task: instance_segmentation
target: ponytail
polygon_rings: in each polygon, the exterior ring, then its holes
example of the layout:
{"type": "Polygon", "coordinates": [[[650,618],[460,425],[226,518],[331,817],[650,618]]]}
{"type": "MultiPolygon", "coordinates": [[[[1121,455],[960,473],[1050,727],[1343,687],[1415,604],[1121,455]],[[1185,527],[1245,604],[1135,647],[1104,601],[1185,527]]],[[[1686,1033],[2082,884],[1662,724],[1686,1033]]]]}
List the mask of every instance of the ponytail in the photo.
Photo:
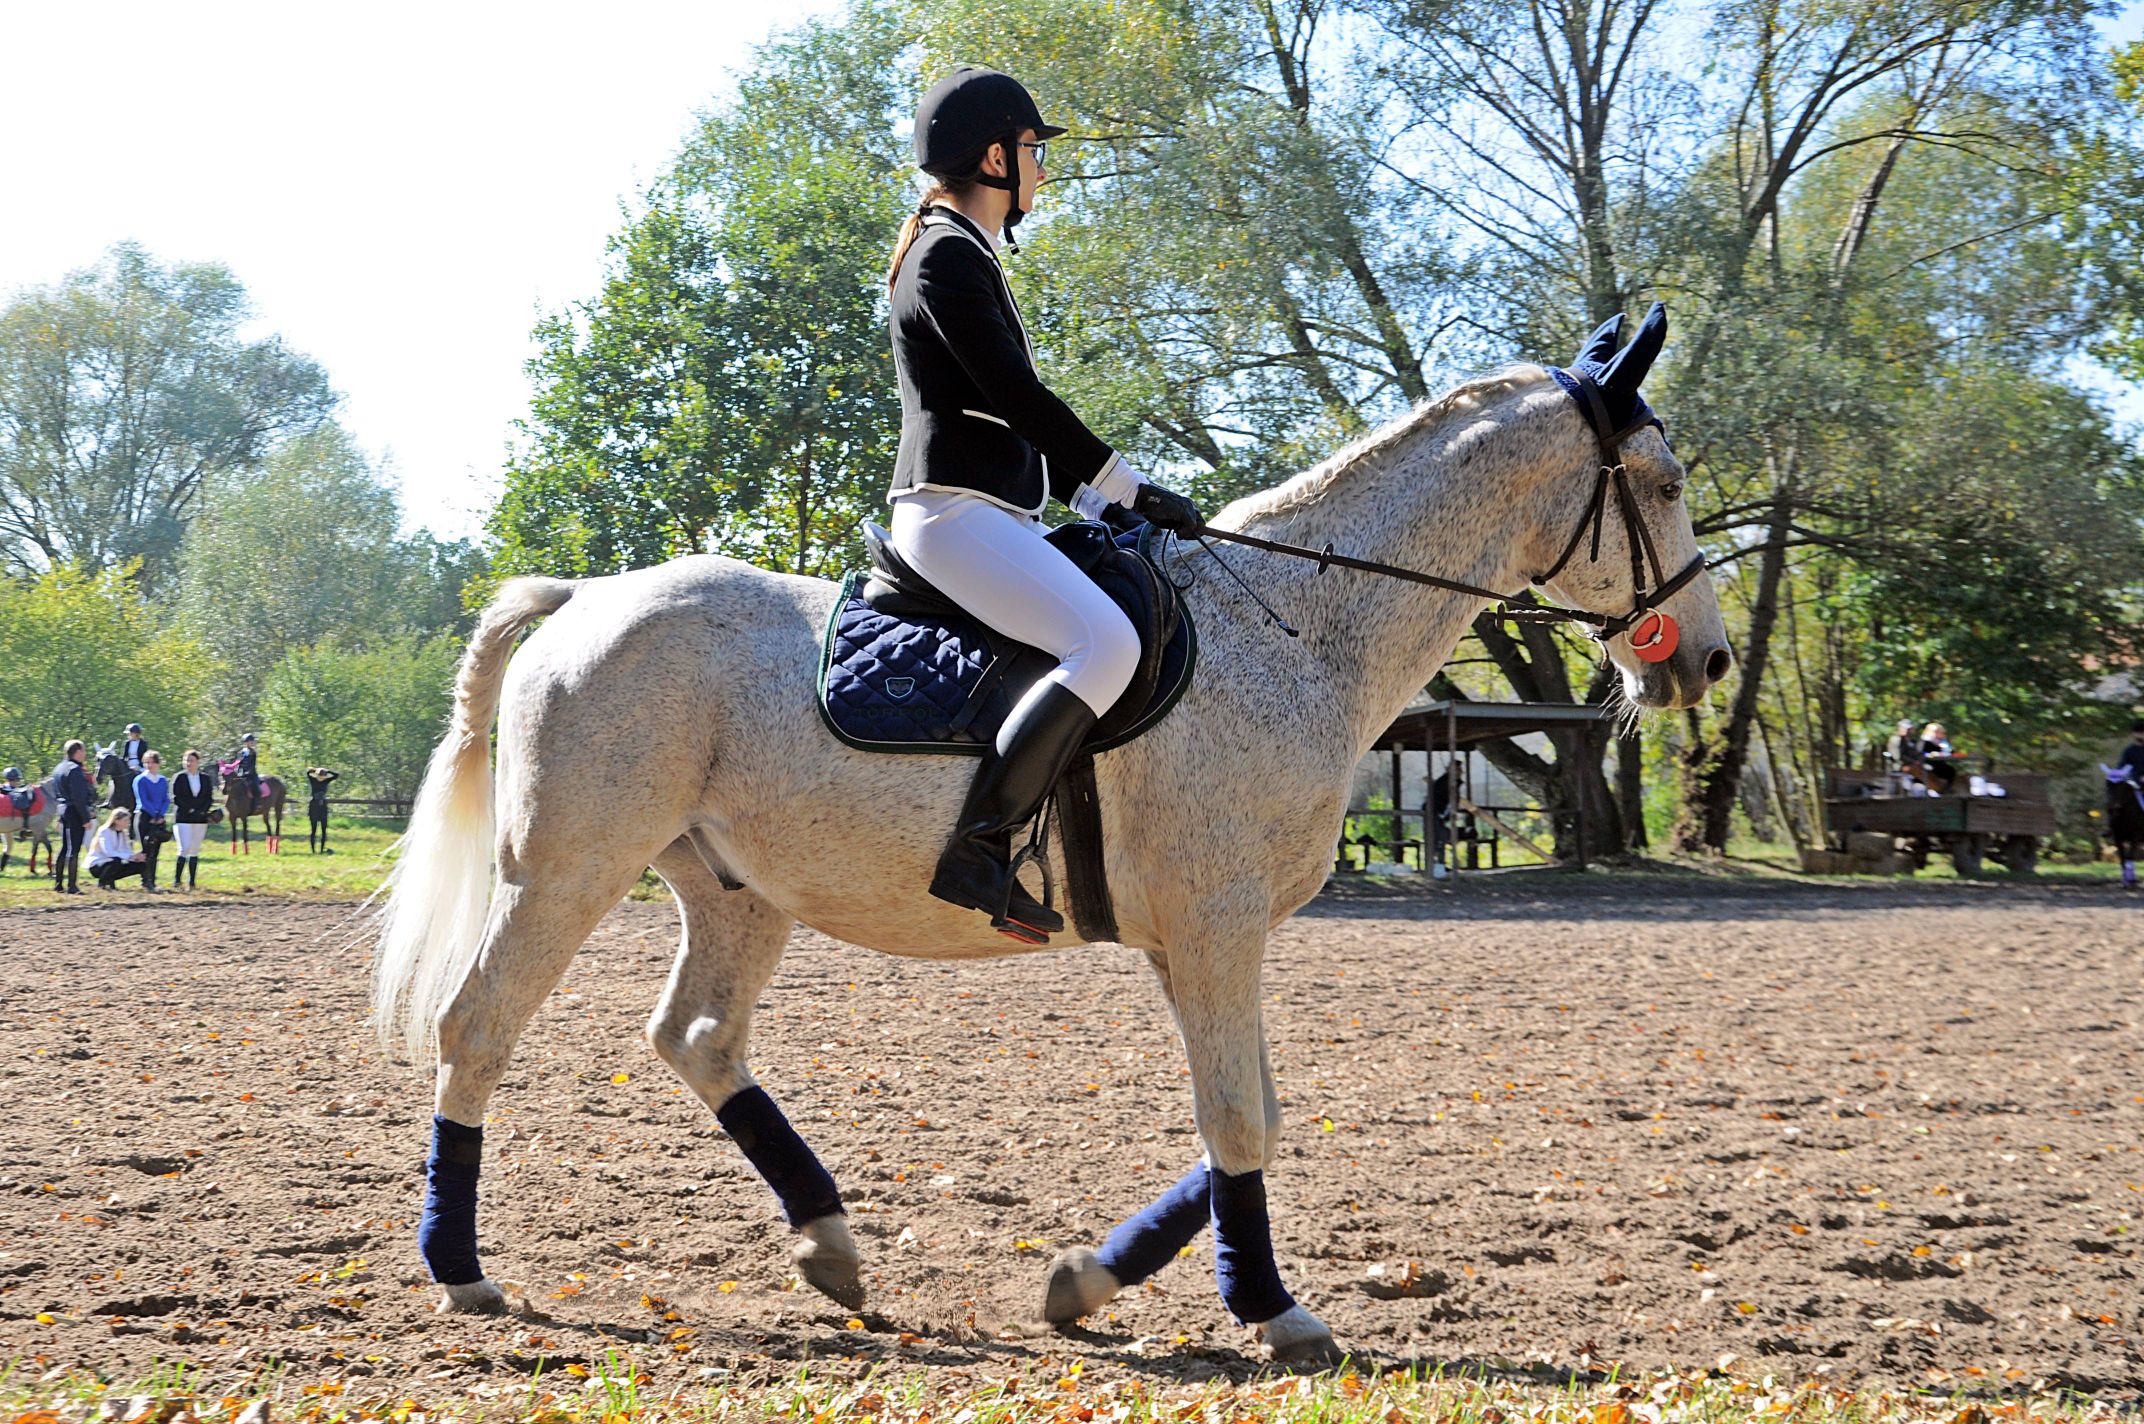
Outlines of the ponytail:
{"type": "Polygon", "coordinates": [[[972,159],[945,172],[930,173],[930,185],[907,219],[900,224],[900,236],[894,239],[894,258],[885,268],[885,283],[891,291],[895,279],[900,276],[900,260],[909,255],[909,245],[924,228],[924,214],[938,204],[945,204],[983,181],[982,160],[991,149],[985,143],[972,159]]]}
{"type": "Polygon", "coordinates": [[[904,220],[896,240],[886,279],[890,290],[894,284],[907,252],[920,231],[923,217],[931,207],[944,202],[969,184],[935,179],[920,199],[917,209],[904,220]]]}

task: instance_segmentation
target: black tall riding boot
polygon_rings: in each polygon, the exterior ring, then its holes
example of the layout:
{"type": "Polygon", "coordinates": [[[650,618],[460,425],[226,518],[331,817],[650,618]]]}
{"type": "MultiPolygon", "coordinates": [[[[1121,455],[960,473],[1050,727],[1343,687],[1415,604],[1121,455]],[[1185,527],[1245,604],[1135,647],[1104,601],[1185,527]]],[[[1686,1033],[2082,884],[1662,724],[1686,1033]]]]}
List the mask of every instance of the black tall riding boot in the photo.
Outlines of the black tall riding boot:
{"type": "Polygon", "coordinates": [[[983,759],[930,885],[930,893],[941,900],[990,914],[992,925],[1013,938],[1037,945],[1064,928],[1062,916],[1035,901],[1019,885],[1011,869],[1013,834],[1038,813],[1063,771],[1097,721],[1096,714],[1081,697],[1056,683],[1044,682],[1013,711],[983,759]]]}

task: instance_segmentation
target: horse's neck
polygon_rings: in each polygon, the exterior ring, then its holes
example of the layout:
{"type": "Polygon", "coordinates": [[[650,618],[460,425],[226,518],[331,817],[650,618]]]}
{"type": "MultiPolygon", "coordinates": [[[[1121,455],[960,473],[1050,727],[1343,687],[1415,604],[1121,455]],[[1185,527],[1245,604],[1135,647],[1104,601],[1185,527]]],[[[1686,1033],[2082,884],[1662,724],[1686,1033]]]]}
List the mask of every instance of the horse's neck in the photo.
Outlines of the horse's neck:
{"type": "MultiPolygon", "coordinates": [[[[1418,417],[1414,426],[1329,482],[1317,496],[1265,515],[1250,510],[1242,528],[1269,538],[1409,568],[1480,587],[1514,591],[1526,581],[1518,566],[1527,538],[1544,519],[1542,483],[1534,467],[1543,457],[1538,431],[1519,428],[1542,418],[1509,390],[1499,399],[1418,417]]],[[[1317,574],[1314,565],[1261,553],[1256,578],[1286,605],[1279,610],[1301,631],[1308,653],[1326,665],[1355,752],[1358,756],[1445,663],[1486,600],[1371,573],[1334,568],[1317,574]]]]}

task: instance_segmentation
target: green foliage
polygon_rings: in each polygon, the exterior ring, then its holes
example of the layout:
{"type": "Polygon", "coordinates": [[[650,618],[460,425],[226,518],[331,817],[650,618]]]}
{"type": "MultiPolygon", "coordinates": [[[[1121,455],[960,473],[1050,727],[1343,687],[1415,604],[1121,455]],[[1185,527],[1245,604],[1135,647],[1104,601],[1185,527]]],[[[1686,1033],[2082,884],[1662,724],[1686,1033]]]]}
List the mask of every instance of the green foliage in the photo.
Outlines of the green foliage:
{"type": "Polygon", "coordinates": [[[272,337],[251,340],[240,334],[252,314],[243,289],[227,269],[211,264],[159,265],[139,247],[121,243],[98,263],[51,287],[27,290],[0,311],[0,569],[34,573],[69,562],[91,573],[139,560],[144,589],[159,594],[168,582],[184,530],[212,481],[252,466],[277,439],[315,427],[337,402],[322,370],[272,337]]]}
{"type": "Polygon", "coordinates": [[[2119,449],[2098,411],[2075,390],[1984,368],[1959,373],[1931,387],[1899,445],[1906,460],[1885,491],[1886,524],[1897,536],[1886,557],[1862,565],[1839,612],[1867,629],[1867,654],[1856,681],[1871,709],[1898,708],[1896,715],[1944,720],[1961,742],[2031,764],[2049,736],[2103,719],[2104,710],[2089,699],[2107,653],[2126,637],[2131,623],[2124,600],[2144,578],[2144,537],[2134,513],[2144,501],[2144,463],[2119,449]]]}
{"type": "Polygon", "coordinates": [[[1341,82],[1322,64],[1314,22],[1274,31],[1264,8],[1234,0],[951,0],[930,4],[924,72],[933,74],[965,55],[991,53],[1040,93],[1045,113],[1073,131],[1054,152],[1026,256],[1009,264],[1049,379],[1102,436],[1213,503],[1265,486],[1314,463],[1339,443],[1429,393],[1424,340],[1448,317],[1452,266],[1420,192],[1379,172],[1375,159],[1389,117],[1376,87],[1341,82]]]}
{"type": "MultiPolygon", "coordinates": [[[[68,738],[115,740],[127,722],[142,721],[158,749],[173,749],[189,724],[211,657],[185,635],[164,631],[127,568],[86,575],[65,566],[30,580],[0,583],[0,760],[20,765],[28,777],[41,778],[57,761],[68,738]]],[[[167,768],[176,771],[176,756],[167,753],[167,768]]]]}
{"type": "Polygon", "coordinates": [[[209,504],[187,533],[180,575],[180,612],[186,628],[220,654],[221,668],[206,686],[201,735],[222,746],[253,725],[269,672],[288,652],[334,636],[354,647],[406,631],[425,633],[460,625],[459,592],[481,563],[466,544],[444,544],[425,534],[403,542],[392,537],[399,518],[395,497],[351,438],[333,424],[284,444],[257,470],[234,473],[215,483],[209,504]]]}
{"type": "Polygon", "coordinates": [[[447,717],[462,639],[454,633],[401,632],[357,647],[337,638],[290,650],[269,672],[260,705],[264,739],[275,751],[279,770],[297,794],[303,794],[305,767],[325,766],[342,774],[334,794],[391,798],[412,798],[447,717]]]}
{"type": "Polygon", "coordinates": [[[538,392],[492,525],[498,573],[603,574],[695,551],[724,552],[787,571],[826,574],[857,562],[860,523],[881,505],[900,420],[885,330],[883,272],[889,242],[906,206],[902,153],[886,123],[907,31],[879,10],[860,5],[843,25],[808,24],[762,49],[733,102],[711,113],[610,249],[611,271],[595,300],[542,322],[530,371],[538,392]]]}

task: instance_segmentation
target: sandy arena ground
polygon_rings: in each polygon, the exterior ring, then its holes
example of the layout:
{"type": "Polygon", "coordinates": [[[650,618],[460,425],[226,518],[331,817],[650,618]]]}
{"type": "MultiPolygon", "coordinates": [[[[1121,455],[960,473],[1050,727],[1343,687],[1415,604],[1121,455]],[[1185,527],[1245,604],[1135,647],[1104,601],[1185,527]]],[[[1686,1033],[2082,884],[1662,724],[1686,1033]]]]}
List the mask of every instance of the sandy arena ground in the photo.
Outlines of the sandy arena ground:
{"type": "MultiPolygon", "coordinates": [[[[754,1067],[841,1180],[870,1259],[872,1302],[857,1319],[794,1284],[771,1196],[639,1036],[677,940],[668,905],[624,905],[603,924],[532,1025],[491,1119],[481,1225],[488,1268],[526,1292],[517,1318],[435,1318],[413,1240],[431,1082],[379,1053],[366,1024],[367,969],[338,905],[187,906],[176,898],[0,914],[0,1052],[9,1122],[0,1146],[0,1355],[138,1374],[175,1355],[223,1366],[282,1358],[299,1378],[376,1373],[387,1388],[445,1391],[618,1350],[665,1384],[814,1357],[837,1371],[889,1360],[993,1374],[1081,1359],[1088,1376],[1243,1377],[1255,1368],[1213,1292],[1209,1245],[1069,1336],[1029,1325],[1044,1261],[1062,1244],[1093,1243],[1198,1155],[1182,1055],[1140,956],[1107,948],[956,967],[894,961],[800,932],[759,1016],[754,1067]]],[[[1323,900],[1277,932],[1268,958],[1269,1026],[1289,1123],[1269,1179],[1284,1277],[1347,1345],[1381,1362],[1677,1365],[1926,1384],[2049,1382],[2132,1396],[2144,1383],[2137,1251],[2144,1201],[2143,904],[2107,889],[1961,884],[1839,886],[1629,875],[1525,877],[1323,900]]]]}

